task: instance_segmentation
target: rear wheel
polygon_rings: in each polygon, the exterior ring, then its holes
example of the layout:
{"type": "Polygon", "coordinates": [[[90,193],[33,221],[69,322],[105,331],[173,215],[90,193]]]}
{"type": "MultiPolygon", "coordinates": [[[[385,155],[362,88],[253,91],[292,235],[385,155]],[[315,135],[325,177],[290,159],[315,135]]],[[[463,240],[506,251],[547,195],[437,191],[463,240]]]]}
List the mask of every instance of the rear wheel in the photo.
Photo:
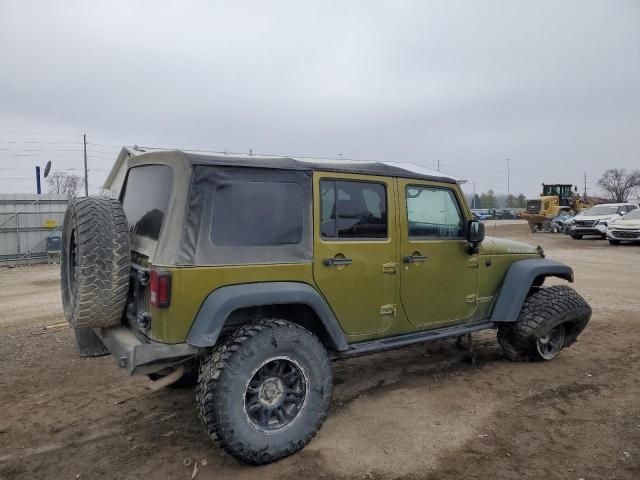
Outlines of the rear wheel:
{"type": "Polygon", "coordinates": [[[240,328],[214,350],[209,358],[201,364],[196,396],[200,417],[211,437],[227,452],[243,462],[254,464],[269,463],[299,451],[315,436],[327,415],[332,387],[332,376],[329,358],[325,349],[316,337],[304,328],[281,319],[265,319],[240,328]]]}
{"type": "Polygon", "coordinates": [[[510,323],[501,324],[498,329],[498,340],[507,358],[513,361],[553,360],[563,348],[572,344],[583,330],[591,317],[591,308],[583,298],[571,288],[565,285],[559,285],[546,288],[537,288],[525,301],[517,321],[510,323]]]}

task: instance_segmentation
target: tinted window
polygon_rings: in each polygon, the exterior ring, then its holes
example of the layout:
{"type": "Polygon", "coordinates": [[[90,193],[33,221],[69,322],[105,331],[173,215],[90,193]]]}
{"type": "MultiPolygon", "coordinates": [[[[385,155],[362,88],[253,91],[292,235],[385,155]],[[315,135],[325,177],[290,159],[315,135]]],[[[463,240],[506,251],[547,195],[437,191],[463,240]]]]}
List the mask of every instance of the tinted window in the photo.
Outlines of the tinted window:
{"type": "Polygon", "coordinates": [[[216,190],[213,203],[212,243],[219,245],[256,246],[296,244],[301,243],[303,228],[303,205],[302,192],[298,184],[278,182],[232,182],[221,184],[216,190]]]}
{"type": "Polygon", "coordinates": [[[464,238],[464,218],[461,213],[457,200],[453,192],[449,189],[428,187],[408,186],[406,190],[408,222],[408,233],[410,237],[435,238],[464,238]]]}
{"type": "Polygon", "coordinates": [[[128,173],[122,200],[123,208],[128,220],[131,233],[157,240],[159,236],[165,214],[167,210],[172,190],[172,171],[170,167],[163,165],[151,165],[131,168],[128,173]]]}
{"type": "Polygon", "coordinates": [[[320,182],[321,199],[321,235],[326,238],[387,238],[387,213],[386,190],[384,185],[378,183],[330,180],[324,180],[320,182]]]}

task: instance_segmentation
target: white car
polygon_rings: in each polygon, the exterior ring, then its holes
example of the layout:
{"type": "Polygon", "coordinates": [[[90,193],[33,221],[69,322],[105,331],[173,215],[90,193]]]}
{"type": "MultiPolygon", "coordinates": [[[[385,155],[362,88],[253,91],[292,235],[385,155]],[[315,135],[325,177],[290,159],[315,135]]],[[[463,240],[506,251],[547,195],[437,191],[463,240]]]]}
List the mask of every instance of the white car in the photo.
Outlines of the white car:
{"type": "Polygon", "coordinates": [[[573,218],[571,236],[574,239],[580,239],[586,235],[598,236],[606,239],[608,226],[612,221],[616,221],[629,212],[638,209],[638,205],[629,203],[611,203],[597,205],[581,212],[573,218]]]}
{"type": "Polygon", "coordinates": [[[606,235],[611,245],[616,245],[623,241],[640,242],[640,209],[634,209],[618,220],[609,223],[606,235]]]}

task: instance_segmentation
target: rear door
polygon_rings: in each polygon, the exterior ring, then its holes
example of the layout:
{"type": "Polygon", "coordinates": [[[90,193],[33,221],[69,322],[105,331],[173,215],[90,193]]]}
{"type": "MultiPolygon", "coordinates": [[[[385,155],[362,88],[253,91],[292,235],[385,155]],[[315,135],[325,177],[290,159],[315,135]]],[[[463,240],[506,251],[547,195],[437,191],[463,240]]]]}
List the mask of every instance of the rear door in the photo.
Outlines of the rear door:
{"type": "Polygon", "coordinates": [[[466,226],[470,216],[457,189],[445,184],[407,180],[398,180],[400,218],[400,254],[402,258],[400,293],[402,305],[410,322],[416,325],[433,327],[461,322],[471,316],[476,306],[478,281],[478,254],[470,254],[467,247],[466,226]]]}
{"type": "Polygon", "coordinates": [[[346,333],[352,335],[369,334],[385,330],[395,320],[396,306],[397,257],[395,181],[384,177],[314,172],[314,280],[336,315],[346,333]]]}

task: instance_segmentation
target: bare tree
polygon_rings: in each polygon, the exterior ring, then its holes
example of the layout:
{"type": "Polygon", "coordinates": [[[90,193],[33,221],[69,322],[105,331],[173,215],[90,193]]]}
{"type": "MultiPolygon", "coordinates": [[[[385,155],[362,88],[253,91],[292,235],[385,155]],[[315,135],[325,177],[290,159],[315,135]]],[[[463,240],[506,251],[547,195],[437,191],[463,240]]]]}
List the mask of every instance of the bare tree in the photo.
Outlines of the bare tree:
{"type": "Polygon", "coordinates": [[[60,194],[64,192],[65,178],[65,174],[62,172],[52,172],[46,179],[47,185],[49,186],[49,190],[53,193],[60,194]]]}
{"type": "Polygon", "coordinates": [[[626,169],[607,169],[599,181],[598,182],[599,187],[606,192],[611,199],[616,202],[626,202],[631,194],[640,187],[640,170],[635,170],[627,174],[626,169]]]}
{"type": "Polygon", "coordinates": [[[84,185],[84,181],[80,176],[73,174],[69,174],[62,172],[54,172],[48,176],[46,180],[51,192],[61,194],[67,194],[68,197],[73,198],[77,197],[81,189],[84,185]]]}

